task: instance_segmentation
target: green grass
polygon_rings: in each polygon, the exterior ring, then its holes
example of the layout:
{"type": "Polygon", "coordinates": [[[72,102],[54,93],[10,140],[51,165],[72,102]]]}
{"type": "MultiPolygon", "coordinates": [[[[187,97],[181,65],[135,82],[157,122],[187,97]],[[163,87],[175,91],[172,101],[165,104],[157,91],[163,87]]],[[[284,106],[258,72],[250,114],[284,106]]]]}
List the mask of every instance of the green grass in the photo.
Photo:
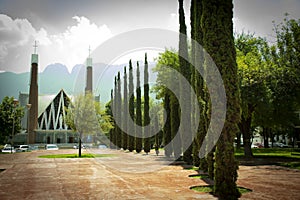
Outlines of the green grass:
{"type": "MultiPolygon", "coordinates": [[[[213,186],[211,185],[207,185],[209,186],[195,186],[190,188],[193,190],[199,192],[209,193],[213,193],[213,186]]],[[[239,192],[242,194],[249,192],[253,192],[251,191],[253,190],[242,187],[238,187],[239,192]]]]}
{"type": "Polygon", "coordinates": [[[186,170],[199,170],[199,168],[194,166],[193,167],[185,168],[183,169],[186,170]]]}
{"type": "Polygon", "coordinates": [[[42,155],[38,157],[40,158],[92,158],[109,157],[113,157],[117,155],[113,154],[93,154],[90,153],[86,154],[82,154],[81,157],[78,157],[78,154],[62,154],[46,155],[42,155]]]}
{"type": "Polygon", "coordinates": [[[200,179],[204,178],[208,178],[209,176],[205,174],[201,174],[197,175],[191,175],[188,177],[195,178],[199,178],[197,179],[201,178],[200,179]]]}
{"type": "MultiPolygon", "coordinates": [[[[296,149],[286,148],[254,148],[252,150],[254,157],[262,157],[283,158],[293,158],[300,159],[300,153],[296,152],[297,151],[296,149]]],[[[243,157],[244,155],[244,150],[242,149],[235,151],[235,156],[238,157],[243,157]]]]}
{"type": "Polygon", "coordinates": [[[282,166],[296,169],[300,170],[300,162],[288,162],[286,163],[281,163],[278,165],[282,166]]]}

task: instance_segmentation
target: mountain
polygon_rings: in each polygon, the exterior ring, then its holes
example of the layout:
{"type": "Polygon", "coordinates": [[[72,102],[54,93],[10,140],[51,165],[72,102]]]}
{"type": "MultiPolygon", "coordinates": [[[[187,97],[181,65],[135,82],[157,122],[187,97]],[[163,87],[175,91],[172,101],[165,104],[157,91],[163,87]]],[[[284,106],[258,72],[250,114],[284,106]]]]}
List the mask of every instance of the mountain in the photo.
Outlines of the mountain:
{"type": "MultiPolygon", "coordinates": [[[[65,65],[59,63],[55,63],[47,66],[44,71],[38,74],[39,94],[57,94],[62,88],[68,95],[72,95],[84,92],[85,85],[86,81],[86,68],[82,65],[75,65],[70,74],[68,70],[65,65]]],[[[126,64],[122,65],[107,65],[102,63],[98,63],[93,65],[93,88],[95,95],[100,95],[101,99],[101,102],[108,102],[110,99],[110,91],[114,86],[114,76],[116,76],[117,72],[120,71],[123,78],[123,71],[126,64]]],[[[19,92],[24,93],[29,93],[29,86],[30,74],[29,72],[18,74],[10,72],[4,72],[0,74],[0,102],[6,96],[13,96],[18,99],[19,92]]],[[[155,63],[149,63],[149,77],[151,81],[156,80],[156,74],[152,73],[152,69],[155,65],[155,63]]],[[[143,65],[141,65],[141,80],[143,80],[143,65]]],[[[134,69],[136,69],[136,66],[134,64],[134,69]]],[[[134,70],[134,77],[136,72],[135,70],[134,70]]],[[[128,66],[127,68],[127,74],[128,72],[128,66]]]]}

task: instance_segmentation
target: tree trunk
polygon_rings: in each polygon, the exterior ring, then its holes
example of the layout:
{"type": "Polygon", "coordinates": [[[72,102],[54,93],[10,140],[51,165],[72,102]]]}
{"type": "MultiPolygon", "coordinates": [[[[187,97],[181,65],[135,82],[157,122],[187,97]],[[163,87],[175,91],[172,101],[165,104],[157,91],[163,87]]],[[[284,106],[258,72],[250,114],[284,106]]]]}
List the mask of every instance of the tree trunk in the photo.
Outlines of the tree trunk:
{"type": "Polygon", "coordinates": [[[240,124],[240,131],[241,131],[243,135],[244,153],[245,157],[249,158],[253,157],[252,151],[251,148],[251,124],[252,118],[250,113],[250,117],[249,115],[246,119],[244,116],[242,116],[240,124]]]}
{"type": "Polygon", "coordinates": [[[238,135],[237,136],[236,147],[238,150],[241,148],[241,132],[240,132],[236,134],[238,135]]]}
{"type": "Polygon", "coordinates": [[[79,151],[79,155],[77,156],[81,157],[81,134],[80,132],[79,144],[79,148],[78,146],[79,151]]]}

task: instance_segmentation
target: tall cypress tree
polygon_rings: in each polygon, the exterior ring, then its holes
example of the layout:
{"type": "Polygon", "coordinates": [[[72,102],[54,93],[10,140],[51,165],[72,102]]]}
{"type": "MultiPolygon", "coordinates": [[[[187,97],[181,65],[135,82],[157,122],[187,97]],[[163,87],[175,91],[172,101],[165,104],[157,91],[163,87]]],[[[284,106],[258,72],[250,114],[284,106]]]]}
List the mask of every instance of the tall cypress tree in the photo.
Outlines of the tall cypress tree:
{"type": "MultiPolygon", "coordinates": [[[[149,87],[148,78],[149,80],[148,68],[147,53],[145,53],[144,73],[144,116],[143,114],[144,118],[143,122],[144,124],[144,150],[147,155],[150,151],[150,129],[145,127],[146,126],[150,124],[149,107],[149,87]]],[[[149,125],[148,127],[150,127],[149,125]]]]}
{"type": "Polygon", "coordinates": [[[166,157],[170,157],[172,154],[173,150],[172,145],[167,145],[172,141],[171,130],[171,114],[170,101],[170,97],[168,89],[166,89],[164,96],[164,108],[166,112],[164,116],[165,120],[165,124],[163,129],[164,139],[164,149],[165,155],[166,157]]]}
{"type": "MultiPolygon", "coordinates": [[[[197,167],[199,165],[200,169],[207,171],[208,167],[206,158],[199,159],[199,151],[207,132],[209,117],[208,111],[209,105],[209,99],[207,93],[207,88],[205,87],[203,79],[197,70],[193,70],[194,73],[192,77],[192,84],[194,85],[195,91],[199,101],[198,102],[194,102],[193,106],[199,106],[195,103],[198,103],[200,107],[199,119],[199,124],[197,134],[195,140],[194,139],[193,154],[194,163],[197,167]]],[[[192,54],[191,56],[195,65],[196,69],[204,69],[204,60],[203,49],[201,48],[203,45],[203,32],[201,24],[202,6],[202,0],[192,0],[191,5],[191,36],[194,41],[192,43],[192,54]],[[197,43],[201,46],[194,44],[197,43]]],[[[212,158],[213,152],[208,155],[208,157],[212,158]]],[[[213,162],[209,166],[213,167],[213,162]]],[[[202,75],[205,75],[204,70],[202,75]]],[[[209,169],[211,172],[213,168],[209,169]]],[[[209,160],[214,161],[212,159],[209,160]]]]}
{"type": "Polygon", "coordinates": [[[126,133],[127,129],[128,117],[127,112],[128,114],[128,97],[127,82],[127,78],[126,67],[124,67],[124,81],[123,94],[124,98],[123,105],[123,115],[122,119],[123,127],[123,141],[122,146],[125,151],[128,147],[128,134],[126,133]]]}
{"type": "MultiPolygon", "coordinates": [[[[115,127],[111,129],[110,130],[110,148],[113,148],[115,144],[114,141],[114,135],[115,127]]],[[[111,91],[111,101],[110,103],[111,109],[115,109],[113,108],[114,104],[114,99],[113,95],[114,97],[113,88],[111,91]]],[[[114,124],[115,124],[114,121],[114,117],[112,113],[112,119],[114,124]]]]}
{"type": "Polygon", "coordinates": [[[122,111],[121,107],[122,103],[121,94],[121,85],[120,72],[118,72],[117,81],[117,93],[116,98],[117,116],[119,125],[117,125],[117,145],[120,149],[122,146],[122,131],[120,126],[122,126],[122,111]]]}
{"type": "MultiPolygon", "coordinates": [[[[183,160],[189,164],[192,164],[193,160],[192,155],[192,140],[193,136],[191,130],[191,90],[190,86],[185,87],[182,82],[180,85],[180,95],[182,107],[181,112],[181,116],[183,116],[180,133],[181,131],[182,137],[183,147],[186,149],[183,155],[183,160]]],[[[180,25],[179,29],[180,33],[179,38],[179,52],[180,58],[179,56],[180,70],[181,73],[190,83],[191,79],[191,72],[189,62],[184,58],[188,58],[188,52],[187,41],[186,30],[185,17],[183,5],[183,0],[178,0],[179,4],[179,25],[180,25]]]]}
{"type": "Polygon", "coordinates": [[[128,138],[128,149],[131,153],[135,148],[135,136],[134,138],[135,132],[135,127],[130,125],[129,122],[129,120],[135,121],[134,103],[134,98],[135,100],[134,93],[133,75],[133,71],[132,64],[131,59],[129,62],[129,83],[128,87],[130,96],[129,99],[129,111],[130,117],[128,117],[128,124],[127,122],[129,135],[128,138]]]}
{"type": "Polygon", "coordinates": [[[118,127],[116,122],[117,114],[118,110],[117,112],[117,78],[115,75],[114,84],[114,88],[113,92],[114,90],[113,106],[113,111],[114,115],[113,113],[114,123],[115,121],[114,125],[113,138],[113,142],[116,148],[118,148],[117,145],[118,131],[118,127]]]}
{"type": "Polygon", "coordinates": [[[227,100],[227,110],[225,123],[219,139],[217,143],[215,158],[215,164],[214,193],[221,199],[237,199],[240,195],[236,185],[238,165],[234,157],[234,147],[233,149],[234,138],[238,130],[237,124],[240,119],[240,108],[237,72],[236,55],[233,36],[233,25],[232,21],[233,15],[233,5],[232,0],[203,0],[202,26],[203,30],[203,40],[205,49],[212,58],[213,59],[221,74],[225,88],[227,100]]]}
{"type": "Polygon", "coordinates": [[[170,93],[170,103],[171,127],[171,136],[173,144],[172,143],[173,147],[174,157],[176,158],[180,158],[182,151],[182,145],[181,134],[180,134],[176,137],[175,137],[179,129],[180,121],[180,109],[178,100],[176,96],[172,93],[170,93]]]}
{"type": "MultiPolygon", "coordinates": [[[[140,75],[139,64],[137,61],[137,78],[136,93],[137,97],[136,108],[136,123],[138,126],[142,126],[142,117],[141,100],[141,96],[140,79],[140,75]]],[[[138,137],[139,134],[142,134],[140,133],[136,133],[136,139],[135,137],[136,142],[135,145],[137,154],[138,153],[140,153],[142,149],[142,137],[138,137]]]]}

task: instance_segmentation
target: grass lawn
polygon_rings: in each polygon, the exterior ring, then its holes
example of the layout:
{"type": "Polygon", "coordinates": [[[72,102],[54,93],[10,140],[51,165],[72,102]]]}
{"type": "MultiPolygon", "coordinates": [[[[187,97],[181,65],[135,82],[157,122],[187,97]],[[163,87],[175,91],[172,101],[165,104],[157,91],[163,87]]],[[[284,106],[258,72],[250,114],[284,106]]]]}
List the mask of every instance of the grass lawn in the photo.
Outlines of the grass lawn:
{"type": "Polygon", "coordinates": [[[114,157],[117,155],[113,154],[93,154],[90,153],[86,154],[82,154],[81,157],[78,157],[78,154],[60,154],[48,155],[44,155],[38,157],[40,158],[92,158],[109,157],[114,157]]]}
{"type": "MultiPolygon", "coordinates": [[[[265,157],[263,156],[270,157],[277,157],[296,158],[300,159],[300,153],[295,150],[296,149],[286,148],[253,148],[252,151],[254,156],[265,157]]],[[[244,154],[244,150],[242,149],[235,151],[235,156],[238,157],[242,157],[244,154]]]]}
{"type": "MultiPolygon", "coordinates": [[[[299,149],[285,148],[256,148],[252,150],[254,158],[254,159],[258,159],[266,161],[271,160],[269,161],[277,165],[292,168],[299,169],[300,171],[300,156],[299,149]]],[[[235,157],[239,160],[241,160],[245,159],[243,149],[239,149],[241,150],[236,150],[235,155],[235,157]]]]}
{"type": "Polygon", "coordinates": [[[189,177],[193,178],[197,178],[200,179],[198,178],[202,179],[205,178],[209,178],[209,176],[205,174],[200,174],[196,175],[190,175],[189,177]]]}
{"type": "MultiPolygon", "coordinates": [[[[211,193],[212,195],[213,190],[213,186],[211,185],[207,185],[209,186],[197,186],[191,187],[192,190],[200,192],[211,193]]],[[[242,187],[238,187],[239,192],[242,194],[249,192],[253,192],[251,191],[253,190],[242,187]]]]}

